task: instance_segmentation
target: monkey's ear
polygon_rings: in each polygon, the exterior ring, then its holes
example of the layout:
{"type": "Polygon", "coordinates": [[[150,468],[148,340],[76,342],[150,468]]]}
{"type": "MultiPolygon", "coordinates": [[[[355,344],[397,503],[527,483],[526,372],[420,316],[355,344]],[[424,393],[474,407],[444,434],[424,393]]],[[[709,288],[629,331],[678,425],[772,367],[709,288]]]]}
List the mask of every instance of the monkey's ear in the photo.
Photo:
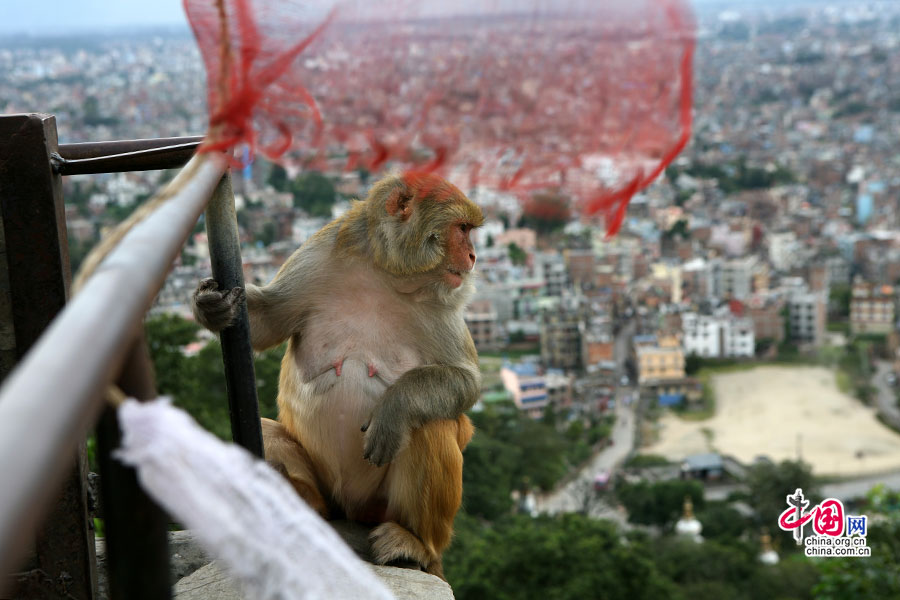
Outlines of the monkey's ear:
{"type": "Polygon", "coordinates": [[[385,202],[385,208],[388,214],[392,216],[397,216],[404,221],[408,219],[412,212],[412,204],[413,196],[407,188],[403,187],[397,187],[389,193],[385,202]]]}

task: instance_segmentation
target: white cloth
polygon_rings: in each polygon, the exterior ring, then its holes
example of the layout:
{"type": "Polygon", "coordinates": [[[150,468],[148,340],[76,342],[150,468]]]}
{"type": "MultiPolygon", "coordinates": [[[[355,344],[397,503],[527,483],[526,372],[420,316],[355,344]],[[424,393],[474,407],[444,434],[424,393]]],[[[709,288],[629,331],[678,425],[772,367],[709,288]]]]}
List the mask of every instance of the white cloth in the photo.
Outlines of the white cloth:
{"type": "Polygon", "coordinates": [[[122,432],[122,447],[115,453],[118,458],[136,469],[140,483],[148,493],[175,518],[189,528],[209,551],[219,558],[242,587],[246,597],[260,600],[363,599],[389,599],[393,597],[386,587],[346,545],[328,524],[303,502],[280,474],[239,446],[224,443],[202,428],[185,412],[172,406],[167,398],[145,403],[129,400],[118,409],[122,432]]]}

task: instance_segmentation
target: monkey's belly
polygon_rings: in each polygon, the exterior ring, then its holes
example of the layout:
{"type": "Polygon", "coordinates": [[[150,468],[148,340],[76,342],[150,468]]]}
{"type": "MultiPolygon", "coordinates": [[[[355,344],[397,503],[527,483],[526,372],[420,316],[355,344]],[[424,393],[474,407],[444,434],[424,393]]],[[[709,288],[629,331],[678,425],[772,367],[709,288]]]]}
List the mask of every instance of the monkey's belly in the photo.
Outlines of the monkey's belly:
{"type": "Polygon", "coordinates": [[[364,434],[361,430],[388,384],[378,376],[370,376],[369,363],[349,357],[344,361],[338,376],[336,369],[331,369],[308,381],[300,382],[297,397],[289,399],[300,441],[320,467],[322,483],[346,511],[351,512],[356,508],[363,510],[381,495],[380,488],[390,466],[377,468],[363,458],[363,446],[364,434]]]}

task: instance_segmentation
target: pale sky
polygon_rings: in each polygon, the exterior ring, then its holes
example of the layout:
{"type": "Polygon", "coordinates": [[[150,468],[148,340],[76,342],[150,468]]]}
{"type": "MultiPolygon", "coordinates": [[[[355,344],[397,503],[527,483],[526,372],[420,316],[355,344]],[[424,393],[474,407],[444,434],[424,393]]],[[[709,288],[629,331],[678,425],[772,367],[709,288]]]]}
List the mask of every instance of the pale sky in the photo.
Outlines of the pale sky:
{"type": "Polygon", "coordinates": [[[43,32],[55,34],[83,31],[94,31],[125,27],[154,26],[188,26],[180,0],[46,0],[39,2],[16,0],[0,0],[0,34],[26,33],[35,34],[43,32]]]}
{"type": "MultiPolygon", "coordinates": [[[[34,35],[39,33],[58,34],[108,30],[124,27],[159,26],[188,26],[180,0],[46,0],[37,2],[26,0],[0,0],[0,35],[23,33],[34,35]]],[[[783,4],[794,0],[690,0],[698,6],[732,7],[736,8],[756,6],[767,3],[783,4]]]]}

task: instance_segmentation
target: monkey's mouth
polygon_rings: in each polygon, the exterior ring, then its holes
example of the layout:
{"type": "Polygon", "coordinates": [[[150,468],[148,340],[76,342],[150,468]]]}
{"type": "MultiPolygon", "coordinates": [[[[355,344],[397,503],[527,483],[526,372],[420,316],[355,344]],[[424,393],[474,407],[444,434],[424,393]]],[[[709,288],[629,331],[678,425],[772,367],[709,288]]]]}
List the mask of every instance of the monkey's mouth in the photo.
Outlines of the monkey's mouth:
{"type": "Polygon", "coordinates": [[[449,268],[447,268],[447,273],[444,278],[447,284],[449,284],[451,288],[456,288],[462,285],[463,279],[463,274],[461,271],[449,268]]]}

